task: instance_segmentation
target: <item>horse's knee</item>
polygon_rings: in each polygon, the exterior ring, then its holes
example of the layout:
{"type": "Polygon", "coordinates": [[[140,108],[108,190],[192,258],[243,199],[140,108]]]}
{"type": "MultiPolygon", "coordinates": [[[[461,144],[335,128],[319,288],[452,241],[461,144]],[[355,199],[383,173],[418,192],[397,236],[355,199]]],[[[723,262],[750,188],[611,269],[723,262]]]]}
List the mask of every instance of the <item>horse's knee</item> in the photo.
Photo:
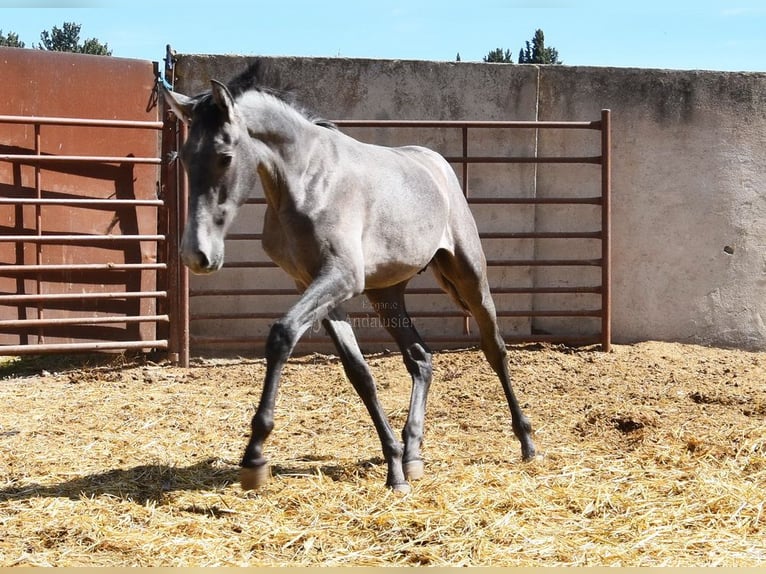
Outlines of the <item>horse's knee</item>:
{"type": "Polygon", "coordinates": [[[294,344],[294,337],[289,329],[283,324],[277,321],[271,328],[266,343],[265,352],[267,359],[271,358],[286,357],[290,352],[294,344]]]}
{"type": "Polygon", "coordinates": [[[258,437],[263,440],[273,431],[274,425],[273,417],[267,416],[263,413],[257,412],[253,417],[251,421],[251,428],[253,436],[258,437]]]}

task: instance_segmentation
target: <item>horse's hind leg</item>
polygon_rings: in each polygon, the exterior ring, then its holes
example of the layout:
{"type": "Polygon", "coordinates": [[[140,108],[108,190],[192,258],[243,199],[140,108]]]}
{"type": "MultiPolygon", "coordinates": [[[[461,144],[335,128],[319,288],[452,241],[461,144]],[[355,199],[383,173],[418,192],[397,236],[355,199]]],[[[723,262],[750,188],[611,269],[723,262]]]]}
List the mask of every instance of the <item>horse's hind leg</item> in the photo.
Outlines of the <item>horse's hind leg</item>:
{"type": "Polygon", "coordinates": [[[506,359],[507,353],[497,322],[495,306],[492,299],[486,274],[486,262],[477,239],[469,253],[458,251],[456,255],[443,250],[438,252],[432,263],[438,280],[459,304],[471,312],[479,328],[481,348],[489,363],[500,379],[511,413],[513,430],[521,445],[522,457],[526,461],[534,458],[536,450],[531,437],[531,425],[522,411],[513,391],[506,359]]]}
{"type": "Polygon", "coordinates": [[[404,291],[407,284],[403,283],[390,288],[366,292],[384,327],[395,340],[402,354],[405,365],[412,378],[412,390],[407,420],[403,429],[404,453],[403,460],[406,479],[419,479],[423,474],[423,463],[420,450],[423,438],[427,397],[432,378],[431,352],[416,330],[406,310],[404,302],[404,291]]]}
{"type": "Polygon", "coordinates": [[[387,478],[386,485],[396,491],[403,492],[410,491],[404,475],[402,465],[402,446],[396,438],[377,396],[375,382],[358,346],[357,341],[351,326],[345,319],[345,313],[337,308],[329,313],[323,324],[334,343],[337,349],[347,376],[368,410],[381,441],[383,453],[387,463],[387,478]]]}

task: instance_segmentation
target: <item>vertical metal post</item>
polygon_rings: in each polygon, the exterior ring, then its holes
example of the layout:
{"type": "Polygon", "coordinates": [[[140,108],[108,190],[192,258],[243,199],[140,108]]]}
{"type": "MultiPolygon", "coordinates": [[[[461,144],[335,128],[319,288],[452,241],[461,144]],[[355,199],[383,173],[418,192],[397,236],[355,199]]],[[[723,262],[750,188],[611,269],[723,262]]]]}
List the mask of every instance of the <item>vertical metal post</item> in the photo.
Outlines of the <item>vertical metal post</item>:
{"type": "Polygon", "coordinates": [[[176,170],[173,159],[173,151],[175,150],[176,134],[175,118],[171,119],[166,109],[164,101],[160,98],[159,106],[163,124],[160,149],[161,159],[161,197],[164,203],[158,214],[158,233],[168,237],[161,250],[166,268],[163,273],[157,273],[158,281],[157,290],[167,290],[167,296],[164,301],[157,301],[163,311],[169,315],[170,320],[168,325],[164,327],[162,335],[168,339],[168,360],[175,364],[179,364],[179,351],[180,343],[178,339],[175,327],[178,316],[177,294],[178,284],[178,267],[176,221],[178,211],[177,206],[177,185],[176,170]]]}
{"type": "MultiPolygon", "coordinates": [[[[180,345],[179,350],[179,364],[183,367],[189,367],[190,351],[189,271],[181,262],[179,248],[175,249],[175,262],[178,272],[178,292],[179,300],[178,305],[179,311],[177,328],[180,345]]],[[[177,187],[177,202],[178,212],[175,219],[176,225],[177,246],[180,246],[180,242],[186,223],[188,211],[188,184],[185,172],[182,167],[180,160],[176,161],[177,187]]],[[[179,132],[179,137],[177,141],[177,150],[181,147],[187,136],[186,125],[178,120],[179,132]]]]}
{"type": "Polygon", "coordinates": [[[602,350],[608,353],[611,349],[611,221],[611,113],[609,109],[603,109],[601,113],[601,155],[602,211],[602,339],[602,350]]]}
{"type": "MultiPolygon", "coordinates": [[[[180,261],[180,243],[187,216],[187,198],[185,173],[178,158],[178,152],[186,136],[186,126],[170,113],[161,95],[163,115],[162,149],[165,180],[165,196],[167,215],[167,263],[168,303],[170,308],[169,345],[169,359],[183,368],[189,367],[190,351],[189,322],[189,286],[188,271],[180,261]]],[[[172,86],[174,82],[174,67],[173,52],[168,44],[165,62],[165,78],[172,86]]]]}
{"type": "MultiPolygon", "coordinates": [[[[462,178],[464,197],[468,197],[468,126],[462,126],[462,178]]],[[[466,314],[464,318],[463,330],[465,335],[470,335],[470,315],[466,314]]]]}
{"type": "MultiPolygon", "coordinates": [[[[38,200],[42,198],[41,168],[39,163],[35,162],[34,170],[35,190],[35,196],[38,200]]],[[[41,123],[34,123],[35,149],[35,153],[38,157],[42,154],[41,135],[41,123]]],[[[35,204],[35,228],[37,237],[42,235],[42,206],[39,204],[35,204]]],[[[42,242],[36,242],[35,247],[35,265],[42,265],[42,242]]],[[[35,273],[35,284],[36,294],[41,295],[41,277],[40,273],[35,273]]],[[[37,307],[37,319],[44,319],[43,303],[38,300],[37,307]]],[[[37,331],[38,343],[43,345],[44,341],[44,331],[41,325],[37,331]]]]}
{"type": "Polygon", "coordinates": [[[189,317],[188,272],[181,263],[179,254],[181,237],[186,218],[186,189],[184,173],[175,154],[182,140],[183,124],[165,111],[162,148],[163,158],[164,198],[165,202],[167,235],[166,248],[167,278],[167,304],[169,308],[170,324],[168,331],[168,359],[182,367],[189,367],[189,317]]]}

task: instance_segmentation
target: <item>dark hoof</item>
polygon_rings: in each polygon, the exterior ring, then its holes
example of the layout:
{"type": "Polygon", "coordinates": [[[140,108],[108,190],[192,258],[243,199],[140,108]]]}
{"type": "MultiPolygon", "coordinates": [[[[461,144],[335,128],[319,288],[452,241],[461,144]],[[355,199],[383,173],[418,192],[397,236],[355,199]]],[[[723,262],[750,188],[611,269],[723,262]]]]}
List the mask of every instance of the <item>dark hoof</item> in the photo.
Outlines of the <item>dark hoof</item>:
{"type": "Polygon", "coordinates": [[[423,477],[424,473],[424,464],[422,460],[413,460],[404,463],[403,466],[404,474],[407,480],[417,480],[423,477]]]}
{"type": "Polygon", "coordinates": [[[240,485],[243,490],[253,490],[262,486],[268,482],[270,478],[270,467],[268,463],[263,463],[263,464],[250,468],[242,468],[240,471],[240,485]]]}

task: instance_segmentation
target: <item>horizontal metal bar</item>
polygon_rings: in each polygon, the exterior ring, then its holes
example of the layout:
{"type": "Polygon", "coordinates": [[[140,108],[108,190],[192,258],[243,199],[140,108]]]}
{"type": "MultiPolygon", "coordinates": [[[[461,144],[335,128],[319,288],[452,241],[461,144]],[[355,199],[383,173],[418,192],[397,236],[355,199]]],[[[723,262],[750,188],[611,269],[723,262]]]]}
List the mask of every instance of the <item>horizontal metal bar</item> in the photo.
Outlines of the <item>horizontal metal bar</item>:
{"type": "MultiPolygon", "coordinates": [[[[602,292],[601,286],[579,286],[557,287],[494,287],[490,286],[490,291],[493,295],[508,294],[597,294],[602,292]]],[[[425,295],[444,294],[444,291],[438,288],[407,288],[405,295],[425,295]]]]}
{"type": "Polygon", "coordinates": [[[490,287],[491,294],[597,294],[602,292],[601,286],[582,286],[578,287],[490,287]]]}
{"type": "MultiPolygon", "coordinates": [[[[596,344],[601,342],[601,335],[568,335],[564,334],[556,335],[526,334],[518,335],[502,335],[506,343],[537,343],[541,342],[584,345],[596,344]]],[[[189,341],[193,344],[221,347],[252,346],[266,343],[266,337],[260,336],[230,338],[226,339],[211,337],[191,336],[189,341]]],[[[434,336],[425,338],[429,344],[451,344],[461,348],[474,348],[478,346],[478,338],[463,338],[447,336],[434,336]]],[[[388,343],[395,346],[394,342],[390,337],[380,336],[370,336],[366,337],[360,336],[358,340],[360,344],[384,344],[388,343]]],[[[321,340],[302,339],[301,341],[307,344],[324,342],[331,343],[330,338],[323,335],[321,340]]]]}
{"type": "Polygon", "coordinates": [[[586,310],[539,310],[519,311],[501,310],[497,311],[497,316],[509,318],[512,317],[602,317],[602,309],[588,309],[586,310]]]}
{"type": "Polygon", "coordinates": [[[598,258],[594,259],[550,259],[528,260],[502,259],[493,259],[487,260],[487,266],[491,267],[502,266],[528,266],[532,267],[547,266],[601,266],[603,259],[598,258]]]}
{"type": "Polygon", "coordinates": [[[503,337],[506,343],[551,343],[577,345],[594,345],[602,342],[602,338],[601,334],[585,335],[549,334],[551,335],[535,334],[529,335],[504,335],[503,337]]]}
{"type": "MultiPolygon", "coordinates": [[[[499,310],[496,312],[498,317],[504,317],[508,318],[515,317],[599,317],[603,314],[600,309],[568,310],[555,309],[538,310],[499,310]]],[[[414,318],[463,318],[467,316],[466,314],[458,311],[415,311],[408,314],[414,318]]],[[[353,317],[364,317],[377,316],[375,313],[348,313],[353,317]]]]}
{"type": "Polygon", "coordinates": [[[36,235],[0,235],[0,242],[37,243],[82,243],[105,242],[138,241],[165,241],[165,235],[44,235],[40,236],[36,235]]]}
{"type": "Polygon", "coordinates": [[[163,322],[169,322],[169,315],[148,315],[146,316],[119,316],[97,317],[76,317],[41,319],[9,320],[0,320],[0,328],[29,327],[67,325],[88,325],[132,323],[163,322]]]}
{"type": "Polygon", "coordinates": [[[146,341],[115,341],[84,343],[38,344],[16,345],[0,345],[0,355],[26,355],[65,352],[82,352],[112,350],[149,349],[168,349],[168,340],[148,340],[146,341]]]}
{"type": "Polygon", "coordinates": [[[9,205],[74,206],[92,207],[95,206],[108,206],[112,207],[123,206],[163,206],[165,201],[157,199],[138,199],[134,200],[118,199],[65,199],[43,198],[22,198],[0,197],[0,205],[9,205]]]}
{"type": "Polygon", "coordinates": [[[258,269],[265,268],[278,268],[277,264],[270,261],[242,261],[240,262],[225,262],[223,265],[223,269],[227,269],[258,268],[258,269]]]}
{"type": "Polygon", "coordinates": [[[522,157],[500,156],[445,156],[446,160],[451,163],[492,164],[596,164],[601,164],[602,160],[602,156],[594,156],[574,157],[568,156],[546,157],[522,157]]]}
{"type": "Polygon", "coordinates": [[[487,232],[478,234],[481,239],[600,239],[602,235],[600,231],[590,232],[581,232],[487,232]]]}
{"type": "MultiPolygon", "coordinates": [[[[497,311],[497,317],[600,317],[602,313],[601,309],[589,310],[503,310],[497,311]]],[[[275,320],[282,318],[285,313],[281,312],[262,312],[260,313],[226,313],[202,315],[197,313],[191,318],[195,321],[208,320],[250,320],[254,319],[275,320]]],[[[467,316],[464,312],[456,311],[411,311],[407,314],[412,318],[463,318],[467,316]]],[[[349,312],[348,316],[353,319],[366,318],[378,318],[377,312],[349,312]]]]}
{"type": "Polygon", "coordinates": [[[70,300],[117,299],[158,298],[163,298],[167,297],[167,291],[142,291],[140,292],[114,292],[92,293],[70,293],[48,294],[0,294],[0,304],[8,305],[28,302],[70,300]]]}
{"type": "Polygon", "coordinates": [[[139,264],[75,264],[69,265],[65,264],[35,265],[4,265],[0,264],[0,275],[14,273],[63,272],[84,271],[142,271],[163,270],[167,269],[167,264],[163,263],[139,264]]]}
{"type": "MultiPolygon", "coordinates": [[[[525,259],[521,260],[511,259],[491,259],[487,260],[487,266],[491,267],[504,266],[528,266],[532,267],[547,266],[601,266],[603,260],[599,258],[595,259],[549,259],[531,260],[525,259]]],[[[271,261],[237,261],[237,262],[225,262],[222,269],[245,269],[268,268],[276,268],[279,266],[271,261]]]]}
{"type": "MultiPolygon", "coordinates": [[[[601,164],[602,156],[569,157],[565,156],[553,157],[514,157],[506,156],[502,157],[488,156],[445,156],[446,160],[451,163],[494,164],[601,164]]],[[[145,157],[97,156],[50,155],[12,154],[0,154],[0,161],[16,161],[30,163],[85,162],[144,164],[162,164],[161,158],[145,157]]]]}
{"type": "MultiPolygon", "coordinates": [[[[599,239],[603,236],[600,231],[581,232],[479,232],[480,239],[599,239]]],[[[239,234],[231,234],[226,237],[226,241],[257,241],[262,240],[264,234],[258,233],[243,233],[239,234]]]]}
{"type": "Polygon", "coordinates": [[[524,120],[514,121],[492,121],[432,120],[364,120],[344,119],[332,121],[337,127],[370,127],[393,128],[463,128],[492,129],[503,128],[526,129],[584,129],[601,130],[601,121],[528,121],[524,120]]]}
{"type": "MultiPolygon", "coordinates": [[[[602,290],[601,286],[582,286],[578,287],[489,287],[492,295],[509,294],[600,294],[602,290]]],[[[263,289],[220,289],[190,290],[190,297],[226,296],[230,297],[249,296],[291,296],[298,295],[298,290],[293,288],[275,289],[263,289]]],[[[440,288],[407,288],[405,295],[435,295],[446,294],[440,288]]],[[[196,313],[194,317],[211,318],[220,318],[196,313]]]]}
{"type": "MultiPolygon", "coordinates": [[[[503,310],[497,311],[497,317],[600,317],[602,313],[601,309],[520,309],[515,311],[503,310]]],[[[248,320],[259,319],[275,320],[283,318],[284,312],[262,312],[260,313],[195,313],[191,320],[196,321],[248,320]]],[[[461,311],[410,311],[409,316],[413,318],[437,319],[462,318],[468,316],[461,311]]],[[[379,315],[373,311],[351,311],[347,315],[353,319],[375,318],[379,315]]]]}
{"type": "MultiPolygon", "coordinates": [[[[467,199],[469,205],[480,205],[484,204],[497,205],[577,205],[583,204],[592,205],[601,205],[603,200],[601,196],[582,197],[475,197],[469,196],[467,199]]],[[[267,205],[265,198],[259,197],[246,199],[246,204],[251,205],[267,205]]]]}
{"type": "Polygon", "coordinates": [[[141,164],[151,164],[160,165],[162,162],[161,158],[149,157],[131,157],[109,156],[86,156],[58,155],[41,155],[19,154],[0,154],[0,161],[15,161],[32,164],[47,163],[69,163],[73,162],[102,163],[141,164]]]}
{"type": "Polygon", "coordinates": [[[201,289],[200,290],[190,289],[189,294],[192,297],[221,296],[237,297],[238,296],[268,296],[291,295],[299,295],[298,289],[259,289],[201,289]]]}
{"type": "Polygon", "coordinates": [[[467,199],[469,205],[480,205],[484,204],[497,205],[513,205],[518,204],[541,205],[578,205],[582,204],[595,205],[599,205],[603,202],[601,196],[587,197],[505,197],[501,198],[479,197],[473,197],[469,196],[467,199]]]}
{"type": "Polygon", "coordinates": [[[233,233],[226,236],[226,241],[260,241],[263,237],[263,233],[233,233]]]}
{"type": "Polygon", "coordinates": [[[0,115],[0,123],[21,124],[55,125],[66,126],[84,126],[118,128],[125,128],[146,129],[161,130],[164,124],[160,121],[126,120],[100,119],[56,117],[26,116],[0,115]]]}

